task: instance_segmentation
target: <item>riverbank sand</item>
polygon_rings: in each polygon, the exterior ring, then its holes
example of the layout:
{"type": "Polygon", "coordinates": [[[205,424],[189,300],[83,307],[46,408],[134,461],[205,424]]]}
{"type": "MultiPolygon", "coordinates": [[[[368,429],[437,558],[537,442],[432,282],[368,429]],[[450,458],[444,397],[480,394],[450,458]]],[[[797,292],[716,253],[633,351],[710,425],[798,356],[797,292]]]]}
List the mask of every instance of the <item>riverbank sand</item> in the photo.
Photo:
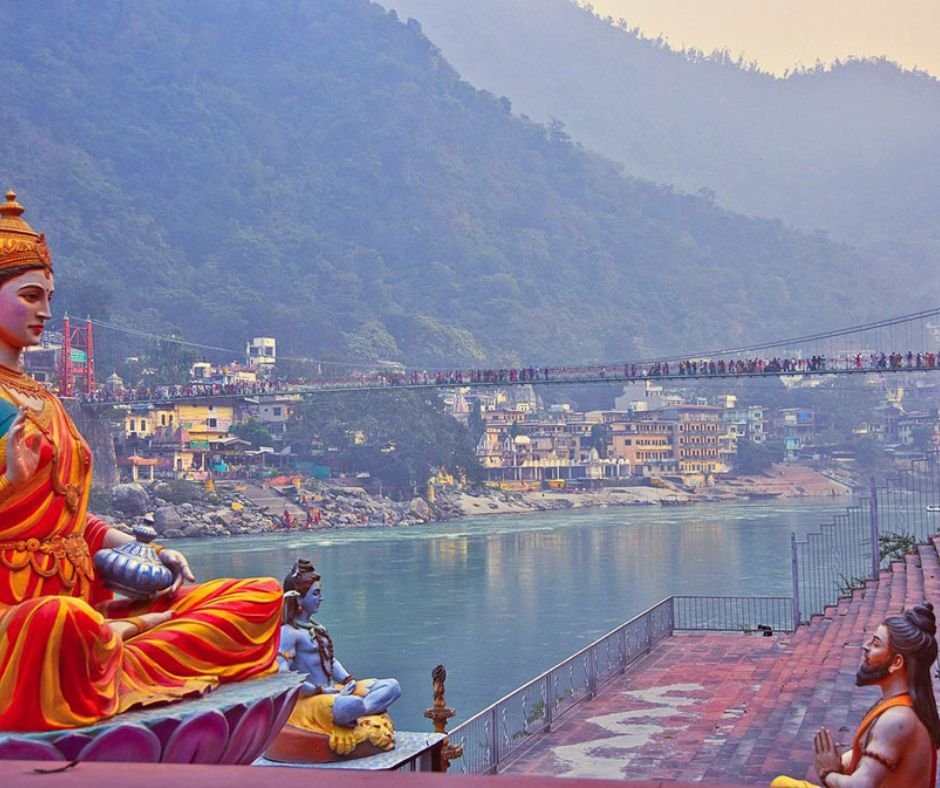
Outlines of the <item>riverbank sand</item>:
{"type": "Polygon", "coordinates": [[[847,480],[839,480],[829,473],[794,463],[782,463],[774,466],[762,475],[723,478],[714,484],[697,488],[693,491],[682,489],[677,486],[661,487],[644,486],[610,487],[586,491],[559,490],[518,493],[493,492],[480,495],[461,493],[453,496],[452,500],[466,516],[521,513],[562,509],[613,506],[680,505],[709,501],[746,499],[752,496],[761,496],[785,498],[808,497],[838,497],[850,495],[852,490],[847,480]]]}

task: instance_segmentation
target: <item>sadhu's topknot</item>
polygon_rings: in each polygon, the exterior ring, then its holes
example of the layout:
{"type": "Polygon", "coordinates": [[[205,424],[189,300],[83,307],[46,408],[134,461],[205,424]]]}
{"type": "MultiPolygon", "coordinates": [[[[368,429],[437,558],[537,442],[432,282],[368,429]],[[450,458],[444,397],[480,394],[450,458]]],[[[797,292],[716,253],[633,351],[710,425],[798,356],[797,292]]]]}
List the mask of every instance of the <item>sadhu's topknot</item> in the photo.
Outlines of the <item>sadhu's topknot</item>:
{"type": "Polygon", "coordinates": [[[936,620],[932,603],[925,602],[909,610],[905,611],[904,616],[916,627],[931,636],[935,636],[937,631],[936,620]]]}

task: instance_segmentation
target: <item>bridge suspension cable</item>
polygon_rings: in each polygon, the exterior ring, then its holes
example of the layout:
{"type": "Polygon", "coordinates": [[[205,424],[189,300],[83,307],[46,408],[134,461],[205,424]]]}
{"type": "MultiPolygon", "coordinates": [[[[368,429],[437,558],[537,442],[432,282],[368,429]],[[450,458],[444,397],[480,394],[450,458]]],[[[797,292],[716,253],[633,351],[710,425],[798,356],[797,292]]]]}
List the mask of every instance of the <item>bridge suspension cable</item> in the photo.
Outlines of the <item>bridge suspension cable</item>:
{"type": "MultiPolygon", "coordinates": [[[[924,320],[930,317],[940,316],[940,307],[935,307],[930,309],[841,328],[783,339],[768,341],[761,343],[701,351],[699,352],[643,359],[636,363],[649,363],[655,361],[672,361],[690,358],[720,356],[757,351],[788,345],[794,345],[823,340],[843,337],[884,328],[894,327],[903,324],[910,324],[918,320],[924,320]]],[[[611,362],[619,364],[624,362],[611,362]]]]}
{"type": "MultiPolygon", "coordinates": [[[[121,326],[91,317],[85,319],[97,327],[156,342],[163,342],[198,349],[230,354],[236,357],[244,355],[244,350],[238,350],[231,348],[189,341],[177,336],[159,334],[129,327],[121,326]]],[[[294,356],[279,354],[279,358],[286,360],[306,362],[308,363],[351,368],[357,368],[376,362],[361,361],[357,363],[331,360],[317,359],[301,356],[294,356]]]]}
{"type": "MultiPolygon", "coordinates": [[[[925,321],[929,318],[940,316],[940,306],[929,309],[840,328],[769,341],[688,353],[654,357],[635,361],[595,362],[589,365],[578,364],[561,366],[556,364],[552,368],[572,370],[598,368],[605,366],[618,367],[626,364],[647,365],[659,362],[677,362],[688,359],[715,358],[756,352],[773,348],[798,347],[805,351],[807,344],[855,336],[867,336],[869,332],[891,329],[891,342],[885,345],[882,338],[869,346],[890,352],[902,349],[897,346],[895,329],[907,326],[907,341],[905,345],[909,348],[914,344],[912,330],[916,321],[925,321]]],[[[161,334],[88,317],[88,322],[97,327],[145,340],[173,344],[200,350],[228,354],[236,358],[244,354],[242,350],[186,340],[178,336],[161,334]]],[[[378,362],[371,360],[352,360],[342,361],[295,356],[279,355],[281,359],[327,366],[361,370],[365,367],[374,367],[378,362]]],[[[847,346],[841,348],[838,355],[847,356],[849,351],[847,346]]],[[[447,372],[440,368],[422,367],[431,372],[447,372]]],[[[832,353],[823,353],[819,355],[837,355],[832,353]]],[[[407,370],[420,368],[407,366],[407,370]]]]}

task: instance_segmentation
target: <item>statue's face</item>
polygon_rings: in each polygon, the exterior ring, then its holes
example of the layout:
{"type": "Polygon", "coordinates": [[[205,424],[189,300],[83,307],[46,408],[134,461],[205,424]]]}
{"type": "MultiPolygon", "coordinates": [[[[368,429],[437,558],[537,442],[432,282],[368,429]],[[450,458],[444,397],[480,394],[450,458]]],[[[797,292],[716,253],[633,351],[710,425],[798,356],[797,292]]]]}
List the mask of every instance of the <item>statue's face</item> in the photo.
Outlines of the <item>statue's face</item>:
{"type": "Polygon", "coordinates": [[[314,615],[318,610],[322,601],[322,594],[319,581],[313,583],[306,593],[301,599],[301,608],[309,615],[314,615]]]}
{"type": "Polygon", "coordinates": [[[865,686],[877,684],[888,676],[896,655],[890,645],[889,633],[885,624],[880,624],[862,647],[863,654],[857,671],[856,680],[856,686],[865,686]]]}
{"type": "Polygon", "coordinates": [[[53,276],[42,268],[21,274],[0,286],[0,340],[18,350],[27,347],[39,344],[45,324],[51,317],[51,301],[54,287],[53,276]]]}

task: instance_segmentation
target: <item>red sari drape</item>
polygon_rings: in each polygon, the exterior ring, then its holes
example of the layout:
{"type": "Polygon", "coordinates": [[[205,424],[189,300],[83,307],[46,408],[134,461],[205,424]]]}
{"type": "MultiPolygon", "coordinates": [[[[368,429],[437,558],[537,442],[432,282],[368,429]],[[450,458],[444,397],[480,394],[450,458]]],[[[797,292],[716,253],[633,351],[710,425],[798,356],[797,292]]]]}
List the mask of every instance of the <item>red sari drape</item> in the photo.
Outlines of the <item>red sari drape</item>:
{"type": "MultiPolygon", "coordinates": [[[[219,683],[275,672],[281,607],[281,587],[275,579],[218,580],[183,588],[171,599],[164,597],[149,603],[111,602],[106,615],[115,618],[162,610],[174,610],[174,619],[122,642],[107,625],[102,609],[112,595],[95,576],[91,555],[102,546],[108,526],[86,513],[91,476],[91,453],[58,400],[50,393],[29,391],[30,398],[42,400],[41,409],[31,410],[26,429],[27,441],[40,444],[40,463],[35,475],[0,502],[0,731],[40,731],[90,725],[136,705],[167,701],[209,689],[219,683]]],[[[21,390],[0,380],[0,397],[18,408],[23,402],[21,390]]],[[[0,475],[6,471],[6,436],[0,436],[0,475]]]]}

